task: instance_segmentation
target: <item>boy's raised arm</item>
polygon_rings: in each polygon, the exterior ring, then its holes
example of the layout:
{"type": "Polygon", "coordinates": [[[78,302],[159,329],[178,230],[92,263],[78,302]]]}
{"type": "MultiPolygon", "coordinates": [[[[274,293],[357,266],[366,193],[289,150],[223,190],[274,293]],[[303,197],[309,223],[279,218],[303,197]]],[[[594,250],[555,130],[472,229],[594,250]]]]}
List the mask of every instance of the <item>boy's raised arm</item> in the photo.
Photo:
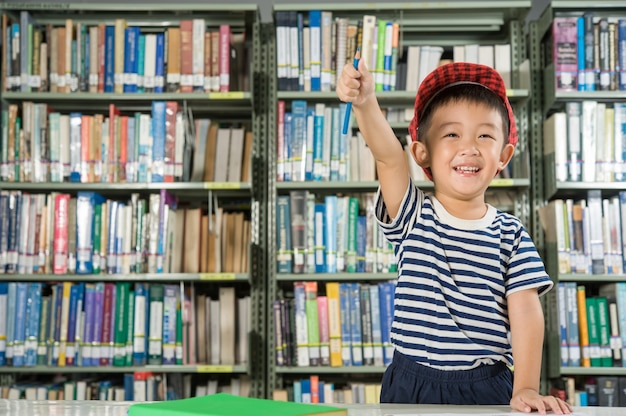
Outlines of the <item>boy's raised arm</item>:
{"type": "Polygon", "coordinates": [[[346,64],[337,83],[337,95],[343,101],[352,103],[354,113],[360,130],[376,161],[376,166],[382,194],[389,215],[393,218],[397,214],[409,183],[409,171],[407,157],[402,147],[381,111],[374,92],[374,83],[372,75],[366,68],[364,62],[360,60],[358,72],[352,65],[346,64]]]}

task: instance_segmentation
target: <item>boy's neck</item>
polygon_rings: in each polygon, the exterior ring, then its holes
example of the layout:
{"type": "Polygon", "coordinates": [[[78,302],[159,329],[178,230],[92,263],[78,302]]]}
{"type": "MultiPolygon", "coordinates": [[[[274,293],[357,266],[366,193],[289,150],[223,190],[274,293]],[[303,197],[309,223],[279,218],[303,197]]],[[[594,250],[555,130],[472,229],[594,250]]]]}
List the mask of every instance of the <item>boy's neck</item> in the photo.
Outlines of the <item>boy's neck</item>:
{"type": "Polygon", "coordinates": [[[463,200],[439,193],[435,192],[434,196],[450,215],[460,219],[469,220],[475,220],[483,218],[488,211],[488,207],[484,200],[484,196],[475,198],[468,200],[463,200]]]}

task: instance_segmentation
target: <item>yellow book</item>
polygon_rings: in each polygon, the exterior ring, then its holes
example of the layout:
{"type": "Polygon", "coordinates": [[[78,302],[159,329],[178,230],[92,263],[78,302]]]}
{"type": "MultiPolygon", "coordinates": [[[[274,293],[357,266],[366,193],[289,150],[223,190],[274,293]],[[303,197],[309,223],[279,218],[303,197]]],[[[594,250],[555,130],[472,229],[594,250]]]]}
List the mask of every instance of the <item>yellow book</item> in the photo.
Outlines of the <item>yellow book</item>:
{"type": "Polygon", "coordinates": [[[330,363],[331,367],[338,367],[342,366],[342,353],[340,311],[339,286],[339,282],[330,282],[326,284],[326,291],[328,302],[328,315],[329,327],[330,349],[330,363]]]}
{"type": "Polygon", "coordinates": [[[577,302],[578,312],[579,334],[579,343],[581,351],[581,367],[591,367],[590,354],[590,349],[588,325],[585,290],[585,286],[577,286],[577,302]]]}

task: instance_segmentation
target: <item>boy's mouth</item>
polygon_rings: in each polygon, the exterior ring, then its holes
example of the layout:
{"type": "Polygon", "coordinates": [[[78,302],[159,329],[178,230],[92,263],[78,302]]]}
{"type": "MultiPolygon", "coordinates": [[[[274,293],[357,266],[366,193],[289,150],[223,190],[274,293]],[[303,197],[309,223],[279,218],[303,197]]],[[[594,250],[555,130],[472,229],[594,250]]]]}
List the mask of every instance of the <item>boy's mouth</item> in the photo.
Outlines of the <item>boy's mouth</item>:
{"type": "Polygon", "coordinates": [[[457,166],[453,168],[456,172],[461,173],[467,174],[470,173],[476,173],[481,169],[475,166],[457,166]]]}

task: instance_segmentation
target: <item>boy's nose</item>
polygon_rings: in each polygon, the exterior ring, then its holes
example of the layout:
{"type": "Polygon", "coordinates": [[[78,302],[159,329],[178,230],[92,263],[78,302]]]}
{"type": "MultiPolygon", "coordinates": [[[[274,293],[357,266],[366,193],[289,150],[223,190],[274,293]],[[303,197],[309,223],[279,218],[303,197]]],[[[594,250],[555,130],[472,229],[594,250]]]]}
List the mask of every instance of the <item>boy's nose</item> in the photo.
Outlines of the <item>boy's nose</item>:
{"type": "Polygon", "coordinates": [[[478,154],[478,148],[474,140],[463,140],[460,146],[461,146],[460,150],[463,155],[473,155],[478,154]]]}

